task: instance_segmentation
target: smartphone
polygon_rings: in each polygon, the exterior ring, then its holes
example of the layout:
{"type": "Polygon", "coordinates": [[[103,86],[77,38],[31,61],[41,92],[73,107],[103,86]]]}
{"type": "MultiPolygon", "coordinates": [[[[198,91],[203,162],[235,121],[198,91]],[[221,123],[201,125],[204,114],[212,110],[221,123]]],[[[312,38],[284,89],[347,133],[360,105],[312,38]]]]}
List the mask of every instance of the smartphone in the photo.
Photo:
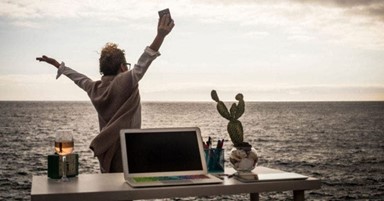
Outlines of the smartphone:
{"type": "Polygon", "coordinates": [[[168,14],[170,15],[170,11],[169,8],[166,8],[166,9],[158,11],[158,12],[160,19],[163,15],[168,14]]]}

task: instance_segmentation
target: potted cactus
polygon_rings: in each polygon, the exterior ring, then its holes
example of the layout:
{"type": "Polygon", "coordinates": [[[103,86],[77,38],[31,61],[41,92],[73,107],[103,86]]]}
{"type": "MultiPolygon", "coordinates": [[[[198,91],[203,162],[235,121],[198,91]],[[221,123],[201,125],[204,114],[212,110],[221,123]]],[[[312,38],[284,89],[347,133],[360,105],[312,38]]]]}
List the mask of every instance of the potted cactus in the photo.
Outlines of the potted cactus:
{"type": "Polygon", "coordinates": [[[217,102],[217,110],[221,116],[228,120],[227,129],[229,135],[234,147],[231,151],[230,156],[230,161],[236,171],[241,172],[248,172],[252,171],[255,167],[258,160],[257,153],[255,149],[248,142],[244,142],[244,133],[242,124],[239,118],[244,114],[245,108],[244,96],[240,93],[235,96],[235,98],[239,104],[233,103],[229,111],[224,103],[224,102],[220,100],[215,90],[211,90],[211,96],[214,101],[217,102]]]}

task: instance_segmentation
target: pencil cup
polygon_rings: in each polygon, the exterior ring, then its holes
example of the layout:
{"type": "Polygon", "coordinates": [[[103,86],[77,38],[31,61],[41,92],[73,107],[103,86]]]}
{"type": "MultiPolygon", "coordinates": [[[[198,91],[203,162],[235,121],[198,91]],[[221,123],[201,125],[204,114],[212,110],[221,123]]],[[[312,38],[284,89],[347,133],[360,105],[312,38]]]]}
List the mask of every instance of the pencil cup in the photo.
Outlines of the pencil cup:
{"type": "Polygon", "coordinates": [[[208,171],[210,173],[224,173],[224,150],[220,148],[212,148],[208,149],[205,149],[205,155],[208,171]]]}

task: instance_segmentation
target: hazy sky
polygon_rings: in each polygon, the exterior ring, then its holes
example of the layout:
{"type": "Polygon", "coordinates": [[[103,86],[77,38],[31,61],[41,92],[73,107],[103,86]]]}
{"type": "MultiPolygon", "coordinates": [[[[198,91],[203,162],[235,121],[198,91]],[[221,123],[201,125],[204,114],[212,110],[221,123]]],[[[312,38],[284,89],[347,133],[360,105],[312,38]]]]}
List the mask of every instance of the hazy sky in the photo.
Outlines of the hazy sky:
{"type": "Polygon", "coordinates": [[[0,100],[88,100],[86,94],[64,76],[55,81],[56,69],[49,65],[35,61],[36,57],[44,54],[65,62],[70,67],[95,79],[100,79],[98,64],[99,52],[106,42],[115,42],[126,51],[127,62],[135,63],[147,45],[151,43],[156,33],[156,27],[158,18],[157,11],[169,7],[176,24],[173,31],[166,39],[160,50],[162,55],[154,61],[140,84],[140,88],[143,101],[210,101],[210,90],[215,88],[224,100],[233,100],[238,91],[244,94],[245,100],[264,101],[289,101],[384,100],[384,0],[294,0],[290,1],[276,0],[206,0],[186,1],[140,0],[134,1],[116,0],[100,1],[40,0],[10,1],[0,0],[0,100]]]}

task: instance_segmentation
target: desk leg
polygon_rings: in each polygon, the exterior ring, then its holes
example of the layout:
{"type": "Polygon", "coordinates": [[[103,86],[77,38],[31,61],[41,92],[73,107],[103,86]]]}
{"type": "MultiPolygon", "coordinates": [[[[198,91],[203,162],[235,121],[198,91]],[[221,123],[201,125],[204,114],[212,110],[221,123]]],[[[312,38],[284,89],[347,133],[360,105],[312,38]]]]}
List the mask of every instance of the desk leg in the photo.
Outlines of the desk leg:
{"type": "Polygon", "coordinates": [[[304,190],[296,190],[298,191],[293,191],[294,201],[302,201],[306,200],[303,198],[305,197],[304,194],[304,190]]]}
{"type": "Polygon", "coordinates": [[[250,201],[259,201],[259,194],[257,193],[250,193],[250,201]]]}

